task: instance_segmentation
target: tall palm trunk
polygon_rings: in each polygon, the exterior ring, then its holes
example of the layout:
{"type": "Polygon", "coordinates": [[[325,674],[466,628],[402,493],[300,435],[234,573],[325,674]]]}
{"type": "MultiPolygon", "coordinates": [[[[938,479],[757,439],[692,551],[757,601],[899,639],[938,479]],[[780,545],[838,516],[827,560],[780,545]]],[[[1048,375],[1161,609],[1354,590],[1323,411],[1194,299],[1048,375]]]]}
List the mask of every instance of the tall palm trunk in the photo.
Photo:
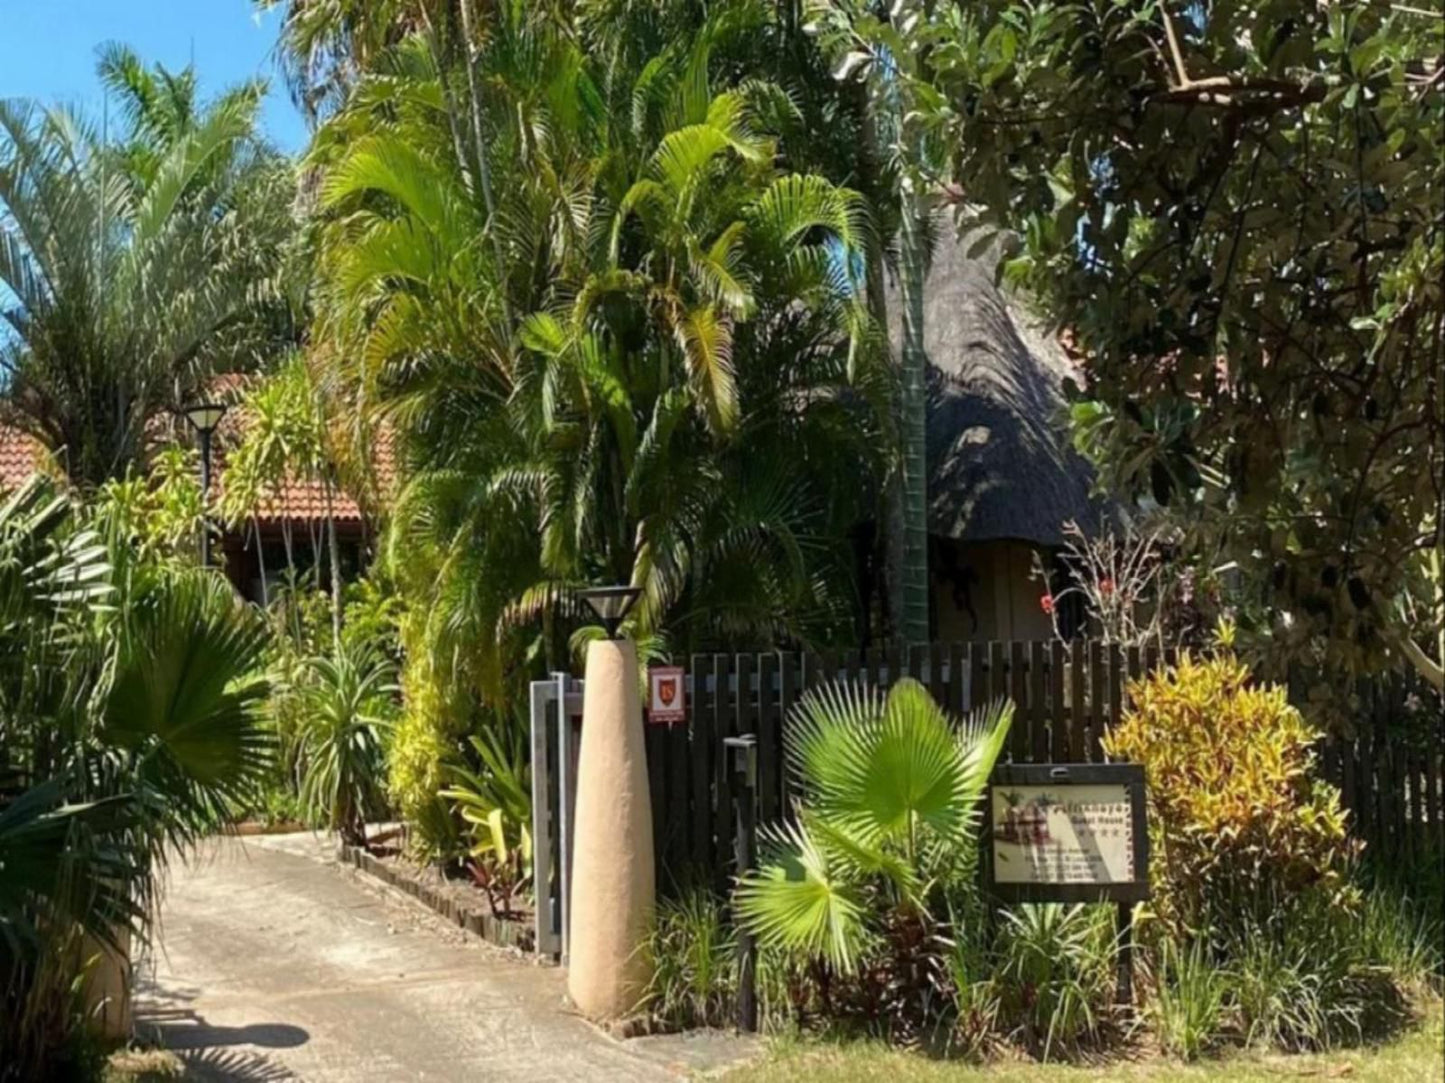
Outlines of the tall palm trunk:
{"type": "Polygon", "coordinates": [[[328,534],[332,612],[333,646],[339,650],[341,639],[343,600],[339,547],[333,501],[333,485],[330,476],[324,476],[324,492],[328,534]]]}
{"type": "Polygon", "coordinates": [[[499,279],[498,297],[505,325],[510,337],[510,315],[506,292],[506,263],[497,230],[495,207],[482,124],[481,101],[476,79],[475,65],[472,50],[473,37],[470,0],[460,0],[459,6],[463,32],[463,53],[470,99],[473,132],[476,148],[478,171],[487,219],[487,230],[490,234],[496,260],[499,279]]]}
{"type": "Polygon", "coordinates": [[[900,193],[900,282],[902,337],[901,359],[900,433],[902,449],[901,492],[898,536],[893,540],[902,558],[895,590],[898,635],[908,645],[929,640],[929,582],[927,547],[926,366],[923,295],[926,267],[925,204],[915,187],[904,185],[900,193]]]}

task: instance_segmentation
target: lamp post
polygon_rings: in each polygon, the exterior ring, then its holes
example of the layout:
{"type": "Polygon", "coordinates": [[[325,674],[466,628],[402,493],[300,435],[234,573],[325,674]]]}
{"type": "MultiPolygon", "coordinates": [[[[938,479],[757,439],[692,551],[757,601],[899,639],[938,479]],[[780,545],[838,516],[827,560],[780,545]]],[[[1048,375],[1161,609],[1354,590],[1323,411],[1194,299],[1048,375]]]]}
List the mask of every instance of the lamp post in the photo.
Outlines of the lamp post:
{"type": "Polygon", "coordinates": [[[621,624],[641,594],[641,588],[618,585],[584,589],[578,593],[588,604],[601,621],[609,639],[615,641],[621,638],[618,633],[621,624]]]}
{"type": "Polygon", "coordinates": [[[197,434],[201,460],[202,522],[201,557],[203,567],[210,567],[210,542],[209,527],[206,518],[210,485],[212,436],[227,410],[226,404],[199,402],[184,407],[181,412],[197,434]]]}
{"type": "Polygon", "coordinates": [[[588,644],[580,746],[578,758],[568,915],[568,992],[582,1014],[595,1020],[614,1020],[633,1013],[652,979],[652,965],[645,948],[655,903],[655,877],[651,803],[642,726],[638,662],[635,645],[618,634],[622,622],[641,593],[636,587],[616,586],[579,591],[603,623],[609,638],[588,644]]]}

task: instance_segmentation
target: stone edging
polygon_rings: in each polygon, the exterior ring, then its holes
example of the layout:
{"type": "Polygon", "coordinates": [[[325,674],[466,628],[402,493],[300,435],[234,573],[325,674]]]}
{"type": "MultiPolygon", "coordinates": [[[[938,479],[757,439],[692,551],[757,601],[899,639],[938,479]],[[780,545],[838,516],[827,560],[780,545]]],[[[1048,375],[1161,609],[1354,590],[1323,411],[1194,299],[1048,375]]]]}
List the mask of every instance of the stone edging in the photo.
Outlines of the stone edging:
{"type": "Polygon", "coordinates": [[[531,952],[534,931],[529,923],[499,919],[488,911],[462,905],[403,869],[379,860],[363,848],[343,844],[338,845],[337,857],[339,861],[373,877],[386,885],[406,893],[442,918],[496,946],[531,952]]]}

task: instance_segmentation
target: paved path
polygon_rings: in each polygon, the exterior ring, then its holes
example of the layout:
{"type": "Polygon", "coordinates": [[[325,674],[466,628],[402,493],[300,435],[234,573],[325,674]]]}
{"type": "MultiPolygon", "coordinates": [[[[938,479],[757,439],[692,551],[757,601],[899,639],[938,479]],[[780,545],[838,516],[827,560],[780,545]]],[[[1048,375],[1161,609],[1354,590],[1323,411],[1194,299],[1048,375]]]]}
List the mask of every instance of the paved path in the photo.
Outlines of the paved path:
{"type": "Polygon", "coordinates": [[[617,1042],[569,1012],[565,1005],[563,973],[476,941],[406,899],[333,862],[326,841],[307,835],[211,842],[188,867],[174,869],[162,912],[161,941],[150,977],[141,976],[136,1018],[142,1035],[157,1036],[187,1062],[189,1078],[226,1081],[299,1079],[316,1083],[403,1080],[566,1080],[641,1083],[678,1078],[696,1065],[739,1053],[736,1042],[721,1036],[617,1042]]]}

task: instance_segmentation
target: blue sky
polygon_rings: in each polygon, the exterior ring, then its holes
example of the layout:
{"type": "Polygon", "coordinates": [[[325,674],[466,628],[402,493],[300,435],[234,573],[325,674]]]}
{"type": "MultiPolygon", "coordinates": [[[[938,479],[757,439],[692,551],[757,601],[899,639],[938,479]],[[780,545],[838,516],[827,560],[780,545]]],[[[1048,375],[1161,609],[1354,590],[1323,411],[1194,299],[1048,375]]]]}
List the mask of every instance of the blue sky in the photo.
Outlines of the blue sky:
{"type": "Polygon", "coordinates": [[[272,55],[281,16],[277,9],[258,16],[249,0],[0,0],[0,98],[27,97],[79,106],[99,120],[104,98],[95,75],[96,47],[110,40],[130,45],[147,63],[158,61],[175,70],[194,60],[204,97],[210,97],[224,87],[260,74],[272,83],[262,122],[271,141],[284,150],[298,151],[307,139],[304,122],[290,101],[275,70],[272,55]]]}

